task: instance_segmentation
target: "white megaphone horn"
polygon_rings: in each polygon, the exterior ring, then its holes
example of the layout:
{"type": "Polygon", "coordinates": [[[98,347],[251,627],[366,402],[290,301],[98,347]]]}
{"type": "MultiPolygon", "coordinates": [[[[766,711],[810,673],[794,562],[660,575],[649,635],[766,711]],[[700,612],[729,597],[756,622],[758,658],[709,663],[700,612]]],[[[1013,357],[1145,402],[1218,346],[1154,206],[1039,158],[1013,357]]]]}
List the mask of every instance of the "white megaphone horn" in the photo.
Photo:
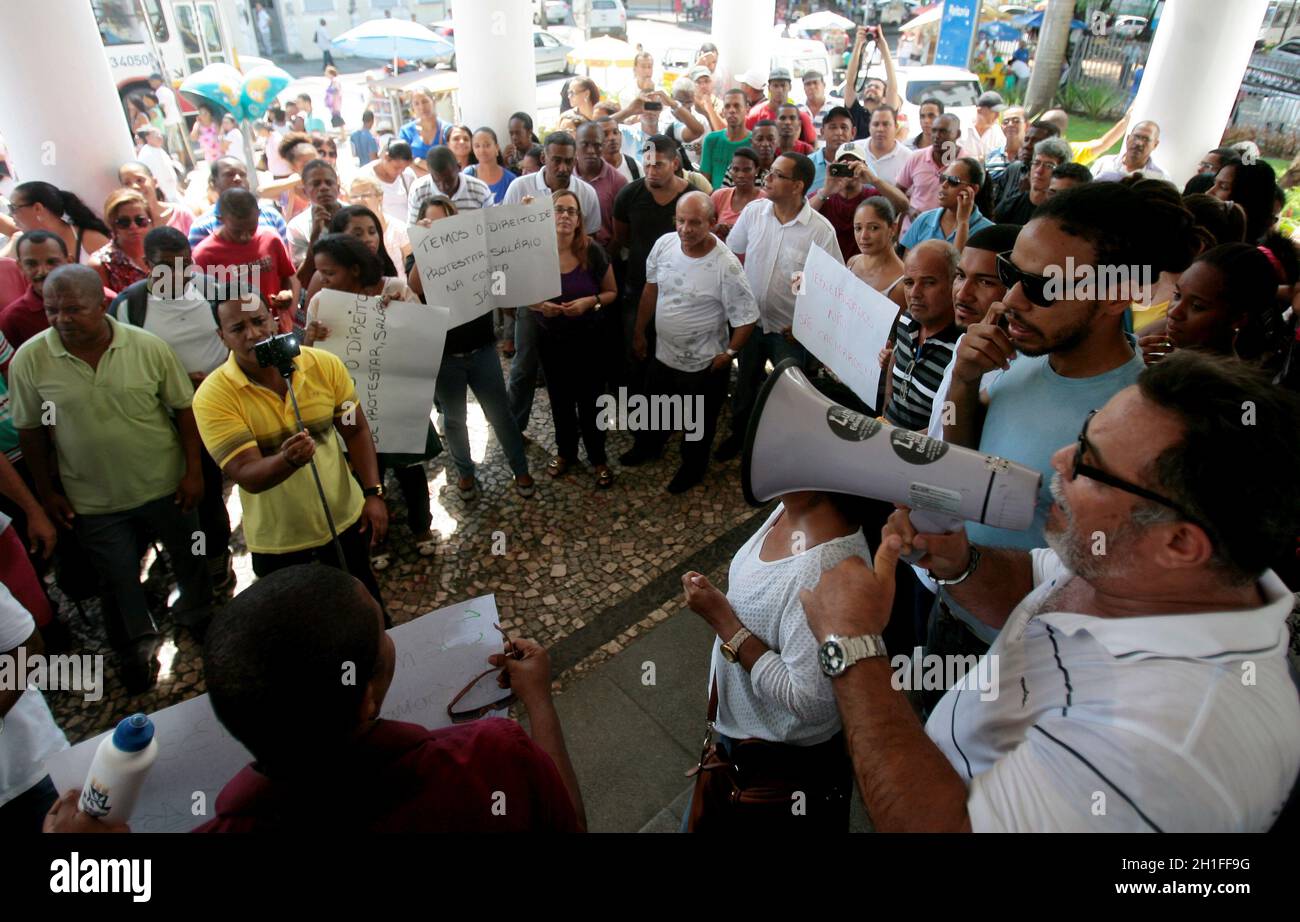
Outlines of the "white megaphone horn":
{"type": "Polygon", "coordinates": [[[742,483],[746,500],[756,506],[786,492],[805,491],[836,492],[909,505],[913,525],[923,534],[953,531],[965,520],[1018,531],[1030,527],[1041,481],[1040,473],[1023,465],[929,438],[919,432],[898,428],[835,403],[815,389],[794,359],[780,363],[764,384],[750,418],[742,462],[742,483]]]}

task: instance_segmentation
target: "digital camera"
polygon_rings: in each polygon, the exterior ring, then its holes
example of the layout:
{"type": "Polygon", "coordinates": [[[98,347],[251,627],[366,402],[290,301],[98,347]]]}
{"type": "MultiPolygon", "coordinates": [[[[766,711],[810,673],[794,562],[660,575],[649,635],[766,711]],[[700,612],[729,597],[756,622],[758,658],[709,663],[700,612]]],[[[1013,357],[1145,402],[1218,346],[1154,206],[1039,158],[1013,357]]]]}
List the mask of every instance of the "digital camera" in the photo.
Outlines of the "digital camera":
{"type": "Polygon", "coordinates": [[[293,359],[300,354],[300,345],[296,333],[283,333],[268,338],[254,345],[255,356],[260,367],[275,367],[286,374],[293,369],[293,359]]]}

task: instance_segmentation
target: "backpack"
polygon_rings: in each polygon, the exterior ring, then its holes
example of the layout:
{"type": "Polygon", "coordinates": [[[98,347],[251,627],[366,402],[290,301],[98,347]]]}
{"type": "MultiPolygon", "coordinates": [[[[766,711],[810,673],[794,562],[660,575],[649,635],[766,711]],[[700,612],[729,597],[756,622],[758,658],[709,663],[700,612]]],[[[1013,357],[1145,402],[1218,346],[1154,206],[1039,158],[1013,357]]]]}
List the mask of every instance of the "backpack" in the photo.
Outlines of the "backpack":
{"type": "Polygon", "coordinates": [[[143,328],[147,314],[148,278],[136,282],[126,288],[116,297],[110,306],[110,313],[120,321],[124,321],[135,327],[143,328]],[[122,316],[121,306],[125,302],[126,307],[126,317],[122,316]]]}

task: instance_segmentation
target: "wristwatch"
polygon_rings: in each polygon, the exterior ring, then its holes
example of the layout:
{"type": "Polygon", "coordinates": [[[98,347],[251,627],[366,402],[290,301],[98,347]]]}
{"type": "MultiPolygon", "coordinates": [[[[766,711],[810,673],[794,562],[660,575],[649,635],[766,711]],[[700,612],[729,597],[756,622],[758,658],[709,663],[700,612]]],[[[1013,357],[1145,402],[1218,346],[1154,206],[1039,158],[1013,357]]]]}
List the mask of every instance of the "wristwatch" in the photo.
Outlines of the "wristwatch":
{"type": "Polygon", "coordinates": [[[955,578],[947,579],[938,578],[931,571],[930,576],[938,586],[953,586],[962,583],[972,575],[976,570],[982,557],[978,547],[974,545],[970,545],[969,549],[970,553],[970,558],[967,567],[964,572],[955,578]]]}
{"type": "Polygon", "coordinates": [[[721,652],[724,658],[729,662],[734,663],[738,661],[739,652],[742,645],[753,633],[746,628],[742,627],[730,640],[721,645],[721,652]]]}
{"type": "Polygon", "coordinates": [[[871,634],[854,637],[843,637],[833,634],[827,636],[820,648],[818,656],[820,668],[825,675],[832,678],[840,676],[851,666],[863,659],[887,656],[885,645],[881,635],[871,634]]]}
{"type": "Polygon", "coordinates": [[[384,498],[383,497],[386,493],[382,484],[378,484],[363,489],[363,496],[367,498],[374,497],[384,498]]]}
{"type": "Polygon", "coordinates": [[[734,359],[739,353],[739,350],[729,347],[725,349],[725,352],[729,357],[734,359]]]}

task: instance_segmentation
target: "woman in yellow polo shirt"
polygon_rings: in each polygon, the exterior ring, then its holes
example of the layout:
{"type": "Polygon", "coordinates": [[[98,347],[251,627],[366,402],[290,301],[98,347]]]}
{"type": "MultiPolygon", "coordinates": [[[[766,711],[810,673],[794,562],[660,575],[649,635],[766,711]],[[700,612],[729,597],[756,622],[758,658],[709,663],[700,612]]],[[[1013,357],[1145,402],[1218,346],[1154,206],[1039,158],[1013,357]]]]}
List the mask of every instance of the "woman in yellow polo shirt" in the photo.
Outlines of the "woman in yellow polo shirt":
{"type": "Polygon", "coordinates": [[[325,513],[308,462],[314,458],[348,569],[382,605],[379,588],[370,565],[370,545],[385,539],[388,520],[375,450],[364,414],[360,411],[353,382],[342,362],[330,353],[305,347],[294,360],[293,384],[305,428],[299,430],[286,381],[275,367],[260,367],[253,346],[276,332],[275,321],[259,293],[219,303],[215,310],[219,335],[231,352],[229,359],[206,378],[194,397],[194,412],[202,438],[210,454],[240,488],[245,538],[258,577],[285,567],[315,560],[339,567],[325,513]],[[344,444],[363,487],[359,486],[343,453],[344,444]]]}

